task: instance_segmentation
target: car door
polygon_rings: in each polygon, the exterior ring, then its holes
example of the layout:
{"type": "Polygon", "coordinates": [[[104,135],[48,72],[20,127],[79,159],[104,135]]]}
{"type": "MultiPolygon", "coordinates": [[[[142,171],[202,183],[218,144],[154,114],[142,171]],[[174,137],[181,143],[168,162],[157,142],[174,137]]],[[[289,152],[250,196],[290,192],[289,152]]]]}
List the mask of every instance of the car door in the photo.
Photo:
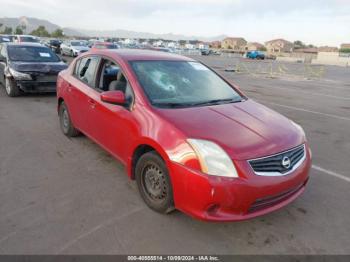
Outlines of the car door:
{"type": "Polygon", "coordinates": [[[68,42],[66,42],[63,47],[63,51],[65,55],[68,55],[69,53],[70,43],[68,42]]]}
{"type": "Polygon", "coordinates": [[[0,61],[0,83],[5,84],[5,76],[4,78],[5,74],[4,71],[6,67],[6,62],[7,58],[6,49],[5,45],[1,44],[0,47],[0,55],[2,59],[3,57],[4,61],[0,61]]]}
{"type": "MultiPolygon", "coordinates": [[[[90,96],[90,103],[88,123],[89,127],[93,133],[93,136],[97,142],[114,156],[124,162],[127,159],[129,147],[133,144],[134,134],[137,128],[136,121],[133,115],[132,107],[134,100],[134,93],[130,84],[126,78],[126,88],[124,92],[128,101],[130,101],[129,105],[123,106],[106,103],[101,101],[101,93],[104,91],[99,88],[92,89],[90,96]]],[[[102,60],[96,83],[102,83],[101,78],[103,73],[101,69],[103,60],[102,60]]],[[[120,66],[118,70],[122,70],[120,66]]]]}
{"type": "Polygon", "coordinates": [[[87,122],[89,111],[91,105],[90,101],[90,97],[91,87],[95,85],[95,78],[96,70],[98,66],[100,58],[97,56],[88,56],[80,58],[76,62],[75,67],[73,73],[69,79],[67,89],[67,102],[70,115],[75,126],[81,131],[87,135],[91,135],[91,130],[90,130],[87,122]]]}

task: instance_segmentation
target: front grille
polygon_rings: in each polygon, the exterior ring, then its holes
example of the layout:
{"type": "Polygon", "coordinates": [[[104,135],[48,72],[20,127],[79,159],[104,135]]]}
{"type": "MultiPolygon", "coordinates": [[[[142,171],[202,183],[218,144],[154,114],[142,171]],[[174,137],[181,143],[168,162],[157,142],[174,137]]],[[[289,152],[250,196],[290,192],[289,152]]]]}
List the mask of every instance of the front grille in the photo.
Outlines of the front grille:
{"type": "Polygon", "coordinates": [[[36,79],[36,81],[41,82],[51,82],[56,83],[57,79],[57,75],[40,75],[42,76],[37,76],[36,79]]]}
{"type": "Polygon", "coordinates": [[[254,170],[255,174],[265,176],[272,176],[285,175],[289,173],[299,167],[305,159],[306,156],[305,151],[305,144],[302,145],[287,151],[274,155],[257,159],[250,160],[248,161],[253,170],[254,170]]]}
{"type": "Polygon", "coordinates": [[[282,202],[286,200],[295,194],[300,190],[301,190],[305,183],[302,184],[285,192],[284,192],[277,195],[267,197],[258,199],[252,204],[248,211],[248,213],[252,213],[260,210],[268,208],[282,202]]]}

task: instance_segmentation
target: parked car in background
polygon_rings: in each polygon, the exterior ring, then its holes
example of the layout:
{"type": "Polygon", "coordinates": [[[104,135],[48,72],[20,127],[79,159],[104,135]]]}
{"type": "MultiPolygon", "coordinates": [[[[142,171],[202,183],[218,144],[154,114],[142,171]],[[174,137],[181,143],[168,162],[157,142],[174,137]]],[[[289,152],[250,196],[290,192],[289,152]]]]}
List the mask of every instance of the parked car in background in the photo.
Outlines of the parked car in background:
{"type": "Polygon", "coordinates": [[[19,96],[23,92],[56,92],[56,82],[58,73],[62,70],[66,69],[67,65],[49,48],[45,46],[33,43],[18,44],[16,43],[11,43],[7,44],[0,44],[0,82],[5,88],[7,95],[11,97],[19,96]]]}
{"type": "Polygon", "coordinates": [[[144,50],[100,50],[96,49],[77,58],[71,63],[69,69],[60,72],[57,83],[57,98],[61,132],[70,137],[83,133],[101,146],[124,164],[130,178],[135,179],[142,198],[149,207],[158,212],[167,213],[175,208],[199,219],[217,221],[234,221],[248,219],[274,211],[288,204],[301,195],[305,188],[311,163],[311,153],[302,128],[292,121],[272,110],[246,97],[240,90],[206,66],[190,58],[167,53],[144,50]]]}
{"type": "Polygon", "coordinates": [[[246,53],[246,57],[250,59],[259,59],[264,60],[265,58],[265,54],[259,51],[249,51],[246,53]]]}
{"type": "Polygon", "coordinates": [[[200,51],[202,56],[203,55],[205,56],[209,55],[221,55],[221,53],[217,51],[215,51],[211,49],[201,49],[200,51]]]}
{"type": "Polygon", "coordinates": [[[12,37],[8,35],[0,35],[0,43],[5,43],[12,42],[12,37]]]}
{"type": "Polygon", "coordinates": [[[97,42],[92,46],[92,50],[97,49],[119,49],[119,46],[117,44],[109,42],[97,42]]]}
{"type": "Polygon", "coordinates": [[[64,42],[60,45],[61,54],[63,55],[67,55],[73,57],[79,56],[81,54],[90,50],[90,49],[88,46],[86,41],[81,40],[74,40],[70,41],[64,42]]]}
{"type": "Polygon", "coordinates": [[[211,54],[213,52],[209,49],[202,49],[200,50],[201,54],[202,55],[206,56],[211,54]]]}
{"type": "Polygon", "coordinates": [[[50,49],[51,47],[51,50],[58,54],[60,53],[61,49],[61,47],[62,41],[57,39],[50,39],[52,40],[48,40],[46,44],[50,49]]]}
{"type": "Polygon", "coordinates": [[[14,42],[19,43],[40,43],[40,38],[30,35],[15,35],[14,38],[14,42]]]}

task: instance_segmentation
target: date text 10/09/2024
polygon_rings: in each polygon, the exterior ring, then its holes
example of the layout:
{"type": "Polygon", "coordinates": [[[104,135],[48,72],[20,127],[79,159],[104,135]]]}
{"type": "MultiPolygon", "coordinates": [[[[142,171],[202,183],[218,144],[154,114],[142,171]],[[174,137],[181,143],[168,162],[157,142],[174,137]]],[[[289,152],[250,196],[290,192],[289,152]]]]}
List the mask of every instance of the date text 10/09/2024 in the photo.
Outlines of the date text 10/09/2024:
{"type": "Polygon", "coordinates": [[[193,256],[166,256],[159,255],[155,256],[128,256],[127,259],[129,261],[219,261],[220,259],[216,256],[205,255],[193,256]]]}

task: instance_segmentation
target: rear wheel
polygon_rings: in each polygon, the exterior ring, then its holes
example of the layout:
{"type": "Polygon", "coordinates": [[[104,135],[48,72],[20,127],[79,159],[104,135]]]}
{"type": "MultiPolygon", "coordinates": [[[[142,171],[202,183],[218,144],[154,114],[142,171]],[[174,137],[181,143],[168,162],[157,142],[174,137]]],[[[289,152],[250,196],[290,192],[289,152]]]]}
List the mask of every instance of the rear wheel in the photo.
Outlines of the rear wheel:
{"type": "Polygon", "coordinates": [[[59,112],[60,126],[62,131],[66,136],[70,137],[74,137],[79,135],[80,133],[74,126],[71,120],[69,112],[67,107],[64,102],[62,102],[59,108],[59,112]]]}
{"type": "Polygon", "coordinates": [[[7,77],[5,77],[5,86],[6,94],[10,97],[15,97],[20,95],[20,90],[17,85],[15,81],[16,80],[10,79],[7,77]]]}
{"type": "Polygon", "coordinates": [[[136,179],[139,191],[143,199],[148,206],[152,209],[160,213],[168,213],[174,210],[173,196],[173,192],[168,170],[163,160],[155,151],[151,151],[141,156],[136,165],[135,172],[136,179]]]}

